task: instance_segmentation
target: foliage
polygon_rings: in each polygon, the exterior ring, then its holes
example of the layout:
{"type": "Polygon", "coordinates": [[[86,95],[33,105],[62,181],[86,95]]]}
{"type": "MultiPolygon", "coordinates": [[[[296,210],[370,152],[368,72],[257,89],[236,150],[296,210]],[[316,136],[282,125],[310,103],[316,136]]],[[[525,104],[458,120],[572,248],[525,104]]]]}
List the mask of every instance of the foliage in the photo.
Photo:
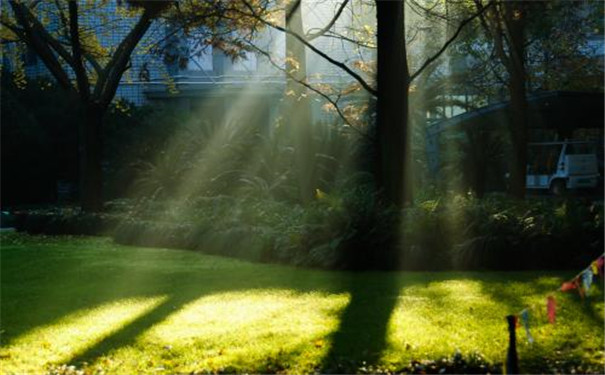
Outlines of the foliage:
{"type": "Polygon", "coordinates": [[[81,214],[76,210],[47,210],[17,215],[17,229],[35,233],[84,234],[110,234],[118,243],[190,249],[264,262],[273,262],[322,268],[369,269],[397,268],[414,270],[477,269],[513,270],[526,269],[565,269],[579,267],[600,253],[603,247],[603,204],[581,200],[536,199],[520,202],[501,195],[489,195],[482,199],[469,196],[453,195],[419,201],[404,210],[402,223],[394,209],[381,206],[370,185],[362,181],[370,179],[361,174],[329,193],[321,192],[311,204],[303,206],[260,196],[221,196],[197,198],[183,203],[177,200],[118,200],[109,205],[106,213],[93,215],[81,214]]]}
{"type": "MultiPolygon", "coordinates": [[[[12,57],[17,85],[25,85],[21,55],[28,49],[41,61],[58,86],[74,99],[73,108],[84,115],[77,128],[80,190],[80,199],[83,209],[90,212],[102,210],[103,202],[102,130],[103,118],[112,102],[125,72],[132,68],[131,59],[136,47],[156,20],[175,6],[173,2],[148,3],[139,1],[130,1],[125,3],[91,2],[48,3],[44,2],[25,3],[17,0],[3,3],[0,21],[3,50],[11,51],[6,57],[12,57]],[[88,23],[83,18],[90,17],[88,23]]],[[[209,2],[202,5],[196,14],[197,27],[205,31],[234,33],[239,29],[251,34],[256,28],[242,19],[238,22],[227,21],[233,16],[231,6],[221,2],[209,2]],[[217,30],[219,24],[225,27],[217,30]]],[[[141,47],[148,52],[153,49],[153,44],[163,44],[163,39],[141,47]]],[[[182,8],[188,8],[190,2],[182,8]]]]}
{"type": "Polygon", "coordinates": [[[42,203],[54,200],[57,180],[74,180],[76,167],[75,157],[77,152],[75,127],[79,117],[70,108],[72,103],[58,92],[57,87],[45,80],[32,80],[19,89],[5,72],[2,75],[1,116],[0,121],[2,133],[1,141],[2,163],[2,206],[7,207],[15,204],[42,203]]]}
{"type": "Polygon", "coordinates": [[[603,204],[579,199],[557,200],[548,198],[519,201],[495,194],[477,200],[472,194],[467,196],[455,196],[421,202],[407,211],[404,229],[408,247],[403,258],[411,258],[411,267],[421,267],[467,269],[535,269],[576,267],[601,253],[603,246],[603,204]]]}
{"type": "MultiPolygon", "coordinates": [[[[0,120],[2,135],[2,206],[11,207],[29,204],[43,204],[69,201],[77,198],[77,125],[82,119],[78,112],[73,110],[74,102],[59,89],[56,84],[45,79],[32,79],[19,89],[8,75],[3,72],[2,77],[1,115],[0,120]],[[73,188],[66,198],[57,196],[57,182],[70,184],[73,188]]],[[[151,154],[153,145],[148,145],[147,154],[133,148],[132,138],[156,139],[161,137],[151,135],[143,137],[133,129],[150,133],[158,128],[149,127],[142,130],[140,117],[145,116],[148,110],[144,108],[139,109],[133,108],[127,103],[115,103],[110,106],[105,123],[106,145],[105,159],[108,171],[108,197],[115,197],[123,192],[119,186],[128,185],[129,178],[126,170],[118,170],[117,166],[128,165],[136,157],[151,154]],[[132,153],[132,158],[128,159],[122,156],[132,153]]]]}
{"type": "MultiPolygon", "coordinates": [[[[595,51],[590,39],[595,36],[601,36],[603,4],[599,2],[573,3],[562,1],[552,1],[527,4],[527,48],[526,63],[529,92],[556,90],[590,91],[603,89],[602,74],[599,70],[599,64],[595,62],[595,51]]],[[[451,56],[462,63],[467,68],[460,75],[453,77],[453,92],[473,92],[469,99],[477,101],[473,105],[480,105],[483,100],[489,98],[506,99],[502,87],[508,74],[498,60],[494,58],[494,41],[478,21],[475,27],[468,27],[456,41],[451,51],[451,56]]]]}
{"type": "MultiPolygon", "coordinates": [[[[298,150],[285,127],[278,127],[267,130],[266,125],[254,123],[207,121],[199,113],[183,111],[167,106],[131,110],[127,121],[112,121],[108,129],[107,153],[109,157],[109,182],[113,198],[119,196],[187,201],[199,196],[232,195],[291,201],[299,201],[297,175],[299,166],[293,161],[298,150]]],[[[316,167],[312,182],[313,189],[329,192],[335,187],[336,182],[350,171],[357,154],[358,136],[336,124],[318,123],[308,125],[313,139],[315,152],[311,156],[316,167]]]]}

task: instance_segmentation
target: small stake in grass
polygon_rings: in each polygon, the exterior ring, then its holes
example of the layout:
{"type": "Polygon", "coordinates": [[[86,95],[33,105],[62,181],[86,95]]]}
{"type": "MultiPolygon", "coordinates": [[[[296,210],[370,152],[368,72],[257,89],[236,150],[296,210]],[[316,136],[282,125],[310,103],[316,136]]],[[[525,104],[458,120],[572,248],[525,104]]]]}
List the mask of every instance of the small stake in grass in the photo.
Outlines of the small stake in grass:
{"type": "Polygon", "coordinates": [[[518,358],[517,354],[516,345],[516,331],[517,317],[513,315],[510,315],[506,317],[508,323],[509,337],[509,343],[506,361],[505,374],[519,374],[518,358]]]}

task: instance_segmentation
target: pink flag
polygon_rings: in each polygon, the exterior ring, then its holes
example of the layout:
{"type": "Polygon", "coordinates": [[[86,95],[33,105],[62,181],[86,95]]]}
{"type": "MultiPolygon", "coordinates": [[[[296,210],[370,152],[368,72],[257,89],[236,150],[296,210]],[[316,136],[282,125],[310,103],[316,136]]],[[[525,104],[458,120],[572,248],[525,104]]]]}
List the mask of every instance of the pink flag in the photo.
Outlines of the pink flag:
{"type": "Polygon", "coordinates": [[[554,297],[552,296],[548,296],[547,299],[547,309],[548,319],[551,324],[555,324],[556,310],[556,302],[554,297]]]}

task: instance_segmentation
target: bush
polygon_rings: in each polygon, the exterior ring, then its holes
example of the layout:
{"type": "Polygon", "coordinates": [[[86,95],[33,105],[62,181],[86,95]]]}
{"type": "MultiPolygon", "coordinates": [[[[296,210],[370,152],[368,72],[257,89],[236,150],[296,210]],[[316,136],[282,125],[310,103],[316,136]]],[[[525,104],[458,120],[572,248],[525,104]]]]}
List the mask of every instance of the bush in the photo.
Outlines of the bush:
{"type": "Polygon", "coordinates": [[[17,231],[23,231],[34,234],[39,234],[62,235],[66,234],[81,235],[107,235],[113,231],[120,219],[115,215],[109,214],[81,214],[79,210],[67,209],[48,209],[44,210],[20,211],[15,213],[14,225],[17,231]]]}
{"type": "Polygon", "coordinates": [[[76,142],[78,117],[69,98],[57,88],[42,80],[30,82],[27,87],[21,88],[15,86],[10,73],[3,72],[1,80],[2,87],[0,120],[1,130],[1,151],[2,163],[1,176],[2,204],[4,208],[20,204],[37,204],[53,202],[57,199],[57,180],[75,181],[77,162],[77,151],[76,142]]]}
{"type": "Polygon", "coordinates": [[[556,200],[552,199],[516,201],[501,195],[492,195],[482,199],[477,199],[472,196],[454,196],[447,199],[423,202],[407,210],[405,216],[406,247],[404,253],[412,262],[411,267],[416,268],[432,259],[435,264],[431,269],[497,269],[506,270],[580,267],[603,251],[603,205],[579,200],[556,200]]]}
{"type": "Polygon", "coordinates": [[[603,205],[579,200],[538,200],[516,201],[501,195],[493,195],[480,199],[471,196],[452,196],[419,202],[405,209],[401,217],[398,211],[381,205],[370,184],[364,183],[362,174],[329,193],[323,193],[307,206],[265,198],[220,196],[197,198],[189,201],[123,200],[110,202],[104,214],[81,214],[76,209],[52,209],[15,215],[17,229],[35,233],[60,234],[94,234],[111,235],[115,241],[124,244],[181,248],[265,262],[273,262],[320,268],[350,269],[471,270],[511,270],[583,267],[603,251],[603,205]]]}

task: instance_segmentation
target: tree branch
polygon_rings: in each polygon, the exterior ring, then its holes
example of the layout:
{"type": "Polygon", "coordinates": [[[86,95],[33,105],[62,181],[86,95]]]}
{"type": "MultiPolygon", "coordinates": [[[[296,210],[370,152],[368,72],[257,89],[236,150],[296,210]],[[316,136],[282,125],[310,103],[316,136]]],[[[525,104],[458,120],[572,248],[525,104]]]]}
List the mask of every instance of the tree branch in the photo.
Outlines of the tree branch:
{"type": "Polygon", "coordinates": [[[55,78],[60,86],[68,90],[74,89],[69,78],[63,67],[54,54],[51,48],[41,36],[38,28],[33,28],[30,24],[31,14],[29,9],[19,2],[12,0],[9,3],[15,15],[16,20],[23,30],[23,42],[35,51],[42,60],[50,72],[55,78]],[[27,16],[29,12],[30,17],[27,16]]]}
{"type": "Polygon", "coordinates": [[[134,27],[119,45],[111,59],[100,75],[98,82],[93,93],[93,96],[100,106],[105,107],[109,105],[114,96],[120,81],[122,75],[128,63],[131,53],[149,28],[152,22],[151,13],[146,7],[140,18],[134,27]]]}
{"type": "Polygon", "coordinates": [[[326,33],[328,34],[323,35],[324,37],[337,39],[355,44],[357,46],[369,49],[376,49],[376,45],[370,45],[351,38],[347,37],[343,35],[331,32],[326,33]]]}
{"type": "Polygon", "coordinates": [[[267,21],[257,14],[247,0],[242,0],[251,13],[250,14],[242,13],[255,19],[268,26],[277,30],[293,36],[311,50],[332,64],[342,69],[358,82],[359,82],[362,87],[374,96],[378,96],[378,91],[374,88],[359,75],[345,64],[332,58],[305,40],[305,38],[285,28],[267,21]]]}
{"type": "MultiPolygon", "coordinates": [[[[494,42],[494,50],[496,54],[501,61],[506,67],[510,66],[510,62],[504,50],[503,45],[503,37],[500,22],[500,14],[498,11],[496,6],[494,6],[494,10],[495,14],[494,16],[495,20],[493,21],[494,25],[489,25],[487,19],[483,13],[480,17],[481,25],[482,25],[487,34],[491,34],[494,42]]],[[[478,9],[484,8],[480,0],[475,0],[475,3],[478,9]]]]}
{"type": "Polygon", "coordinates": [[[314,87],[307,82],[296,77],[290,72],[283,68],[272,58],[270,53],[249,42],[249,46],[260,54],[266,57],[271,64],[273,66],[279,70],[284,73],[291,79],[302,85],[308,89],[314,92],[322,97],[334,107],[339,117],[349,126],[354,130],[361,135],[370,139],[369,135],[358,128],[349,121],[338,105],[338,99],[334,100],[328,95],[324,93],[320,90],[314,87]]]}
{"type": "Polygon", "coordinates": [[[91,65],[97,74],[99,75],[102,73],[103,69],[102,67],[94,57],[89,53],[85,51],[83,51],[83,56],[91,65]]]}
{"type": "Polygon", "coordinates": [[[1,24],[15,34],[22,40],[24,40],[26,35],[24,30],[14,25],[7,22],[3,18],[1,21],[0,19],[0,24],[1,24]]]}
{"type": "Polygon", "coordinates": [[[90,87],[88,77],[82,59],[82,52],[80,40],[80,36],[78,26],[78,6],[77,1],[68,1],[69,17],[69,28],[74,62],[73,67],[75,73],[78,90],[83,101],[87,103],[90,96],[90,87]]]}
{"type": "Polygon", "coordinates": [[[64,35],[68,38],[69,38],[68,34],[68,22],[59,0],[54,0],[55,5],[57,9],[61,23],[63,27],[64,35]]]}
{"type": "Polygon", "coordinates": [[[341,4],[333,18],[332,18],[328,24],[321,29],[316,32],[312,33],[307,33],[305,37],[306,40],[310,42],[311,41],[324,34],[332,28],[349,2],[349,0],[344,0],[341,4]]]}
{"type": "Polygon", "coordinates": [[[491,1],[487,6],[483,7],[476,13],[471,16],[460,23],[456,31],[446,42],[439,51],[425,61],[419,69],[414,73],[410,75],[410,82],[412,82],[426,67],[432,63],[443,54],[443,53],[459,35],[465,26],[484,13],[487,9],[493,5],[491,1]]]}
{"type": "Polygon", "coordinates": [[[68,64],[73,67],[73,61],[72,57],[56,38],[49,34],[45,28],[35,16],[31,12],[31,10],[20,2],[13,0],[10,1],[16,16],[16,9],[18,9],[23,19],[31,29],[33,33],[54,50],[68,64]]]}

